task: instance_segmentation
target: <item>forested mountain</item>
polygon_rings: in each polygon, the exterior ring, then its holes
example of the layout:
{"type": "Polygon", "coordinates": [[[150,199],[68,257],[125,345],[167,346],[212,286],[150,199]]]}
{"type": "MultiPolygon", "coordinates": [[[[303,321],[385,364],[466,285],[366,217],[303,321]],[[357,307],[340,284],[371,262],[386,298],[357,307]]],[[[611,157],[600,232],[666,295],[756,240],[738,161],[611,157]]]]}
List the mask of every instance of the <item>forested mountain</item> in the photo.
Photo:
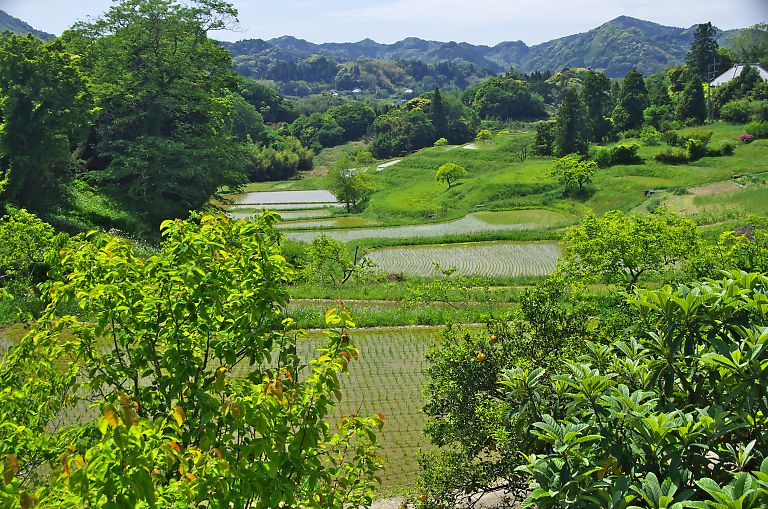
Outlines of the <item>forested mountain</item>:
{"type": "Polygon", "coordinates": [[[23,21],[10,15],[4,11],[0,9],[0,33],[7,31],[17,34],[24,34],[31,33],[44,40],[49,40],[55,36],[35,29],[23,21]]]}
{"type": "MultiPolygon", "coordinates": [[[[258,78],[273,79],[263,74],[264,59],[295,64],[312,55],[324,55],[339,63],[363,59],[417,61],[433,65],[446,61],[462,61],[498,74],[513,67],[522,72],[556,70],[566,67],[586,67],[604,70],[609,77],[621,77],[634,66],[644,73],[650,73],[681,63],[691,44],[695,27],[687,28],[670,27],[626,16],[621,16],[585,33],[571,35],[529,47],[522,41],[501,42],[493,47],[466,43],[428,41],[413,37],[391,44],[383,44],[367,39],[354,43],[333,43],[315,44],[289,35],[265,41],[257,39],[224,44],[240,64],[239,70],[258,78]]],[[[721,44],[726,44],[736,31],[718,31],[717,38],[721,44]]]]}

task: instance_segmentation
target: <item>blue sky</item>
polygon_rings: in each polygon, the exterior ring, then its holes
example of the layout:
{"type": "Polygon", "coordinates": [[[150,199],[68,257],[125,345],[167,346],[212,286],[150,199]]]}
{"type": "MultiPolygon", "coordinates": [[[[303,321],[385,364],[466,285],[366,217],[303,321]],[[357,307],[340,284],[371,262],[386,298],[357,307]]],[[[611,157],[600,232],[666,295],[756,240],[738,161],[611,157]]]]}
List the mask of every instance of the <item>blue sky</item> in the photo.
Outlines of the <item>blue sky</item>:
{"type": "MultiPolygon", "coordinates": [[[[411,36],[444,41],[454,40],[493,45],[504,40],[521,40],[531,45],[574,33],[584,32],[620,15],[628,15],[667,25],[687,27],[700,22],[711,21],[722,29],[737,28],[768,21],[768,0],[462,0],[233,0],[239,11],[240,27],[236,32],[223,32],[213,35],[219,39],[270,38],[288,34],[315,42],[336,42],[357,41],[367,37],[379,42],[390,43],[411,36]]],[[[59,34],[76,20],[98,15],[111,5],[111,0],[0,0],[0,8],[42,30],[59,34]]]]}

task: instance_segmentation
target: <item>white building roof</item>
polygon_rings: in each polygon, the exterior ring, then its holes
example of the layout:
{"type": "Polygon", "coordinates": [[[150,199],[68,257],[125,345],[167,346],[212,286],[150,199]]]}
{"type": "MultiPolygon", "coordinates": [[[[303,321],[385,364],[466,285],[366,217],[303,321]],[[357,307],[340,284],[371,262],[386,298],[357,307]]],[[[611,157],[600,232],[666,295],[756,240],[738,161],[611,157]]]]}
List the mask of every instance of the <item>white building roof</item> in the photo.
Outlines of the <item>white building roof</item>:
{"type": "MultiPolygon", "coordinates": [[[[718,86],[727,83],[741,74],[747,64],[737,64],[710,82],[710,86],[718,86]]],[[[768,81],[768,72],[760,66],[756,64],[750,64],[750,67],[757,69],[763,81],[768,81]]]]}

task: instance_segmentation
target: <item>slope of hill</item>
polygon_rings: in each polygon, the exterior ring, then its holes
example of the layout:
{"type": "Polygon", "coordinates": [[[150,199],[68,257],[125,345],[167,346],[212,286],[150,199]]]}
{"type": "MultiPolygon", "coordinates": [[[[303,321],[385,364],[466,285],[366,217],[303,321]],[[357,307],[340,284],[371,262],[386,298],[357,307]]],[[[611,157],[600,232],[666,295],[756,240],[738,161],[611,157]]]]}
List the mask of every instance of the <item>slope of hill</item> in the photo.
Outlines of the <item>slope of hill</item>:
{"type": "MultiPolygon", "coordinates": [[[[682,62],[692,40],[695,27],[685,28],[671,27],[626,16],[621,16],[587,32],[571,35],[529,47],[523,41],[506,41],[492,47],[459,42],[429,41],[413,37],[391,44],[383,44],[367,39],[354,43],[330,43],[316,44],[289,36],[269,40],[242,41],[235,43],[223,43],[236,56],[258,56],[268,52],[296,61],[314,54],[325,54],[340,63],[363,58],[381,60],[414,60],[432,64],[450,60],[467,62],[495,73],[506,71],[511,67],[524,72],[556,70],[566,67],[585,67],[604,70],[609,77],[622,77],[632,66],[644,73],[651,73],[682,62]],[[246,47],[253,48],[249,53],[246,47]]],[[[737,31],[719,31],[717,39],[726,44],[737,31]]]]}
{"type": "Polygon", "coordinates": [[[17,34],[26,34],[31,33],[44,40],[50,40],[56,36],[35,29],[23,21],[10,15],[4,11],[0,10],[0,33],[7,31],[17,34]]]}

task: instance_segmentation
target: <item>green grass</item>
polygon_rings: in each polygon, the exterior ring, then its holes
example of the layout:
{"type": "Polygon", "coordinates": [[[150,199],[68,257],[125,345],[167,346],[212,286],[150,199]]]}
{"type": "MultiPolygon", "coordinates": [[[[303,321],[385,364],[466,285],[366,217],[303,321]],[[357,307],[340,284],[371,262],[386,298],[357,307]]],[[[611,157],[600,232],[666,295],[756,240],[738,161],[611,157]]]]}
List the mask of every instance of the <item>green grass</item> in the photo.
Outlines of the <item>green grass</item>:
{"type": "MultiPolygon", "coordinates": [[[[768,140],[757,140],[750,144],[742,144],[737,140],[744,128],[718,122],[701,128],[713,132],[711,147],[717,147],[726,141],[736,145],[735,155],[731,157],[704,158],[694,163],[679,166],[665,165],[655,161],[654,156],[668,146],[641,146],[639,153],[644,160],[642,165],[622,165],[599,170],[589,188],[592,192],[583,199],[575,199],[563,196],[562,187],[549,176],[553,158],[531,157],[520,163],[515,149],[519,139],[531,138],[530,130],[517,131],[505,136],[497,136],[489,143],[479,143],[480,150],[467,150],[460,147],[434,147],[424,149],[403,158],[400,163],[379,172],[371,172],[377,191],[372,195],[366,208],[359,216],[386,225],[398,225],[436,223],[461,218],[473,212],[481,212],[476,217],[491,225],[507,225],[530,222],[535,217],[538,229],[569,225],[589,211],[600,213],[615,209],[626,211],[647,209],[648,199],[643,195],[646,189],[663,190],[678,186],[692,187],[730,179],[733,174],[745,175],[768,171],[768,140]],[[470,175],[450,189],[434,180],[434,171],[447,161],[465,166],[470,175]],[[508,212],[491,218],[487,212],[508,212]]],[[[285,182],[252,184],[247,190],[279,190],[322,188],[326,185],[321,177],[311,176],[305,179],[285,182]]],[[[437,238],[469,236],[476,241],[479,232],[456,231],[431,234],[432,239],[437,238]]],[[[740,196],[746,211],[755,205],[759,211],[761,195],[758,191],[753,197],[740,196]]],[[[359,147],[343,146],[323,155],[329,160],[359,147]]],[[[363,225],[345,221],[344,227],[363,225]]],[[[385,236],[387,231],[378,231],[377,235],[385,236]]],[[[632,139],[621,142],[640,142],[632,139]]]]}
{"type": "MultiPolygon", "coordinates": [[[[370,302],[360,301],[344,301],[346,306],[352,313],[356,324],[360,327],[436,326],[452,323],[484,323],[492,319],[504,319],[516,306],[512,303],[455,303],[409,304],[385,301],[370,302]]],[[[324,315],[327,308],[338,306],[338,301],[311,300],[313,301],[298,301],[289,307],[288,314],[295,319],[300,326],[306,328],[326,328],[324,315]]]]}
{"type": "Polygon", "coordinates": [[[561,212],[544,209],[521,209],[519,210],[487,212],[479,212],[475,214],[478,219],[489,224],[496,224],[500,225],[507,224],[534,224],[543,228],[573,222],[574,218],[561,212]]]}

